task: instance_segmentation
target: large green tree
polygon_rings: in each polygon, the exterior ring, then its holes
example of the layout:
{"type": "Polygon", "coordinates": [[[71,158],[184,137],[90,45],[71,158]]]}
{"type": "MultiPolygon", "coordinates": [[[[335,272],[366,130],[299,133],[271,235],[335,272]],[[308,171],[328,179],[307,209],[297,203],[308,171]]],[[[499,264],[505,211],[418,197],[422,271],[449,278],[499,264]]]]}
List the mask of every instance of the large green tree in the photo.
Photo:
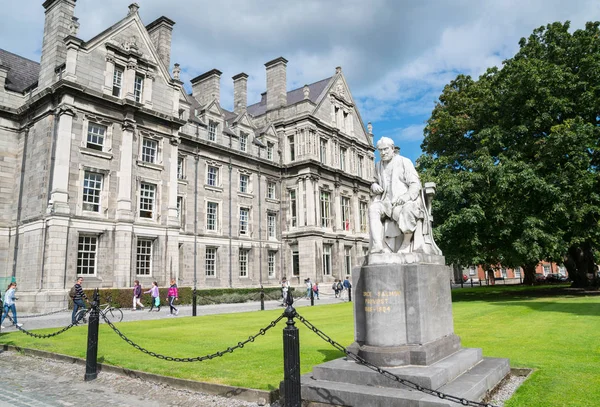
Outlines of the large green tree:
{"type": "Polygon", "coordinates": [[[533,283],[536,264],[542,259],[564,262],[576,287],[588,285],[587,273],[592,272],[594,265],[594,250],[600,241],[600,177],[597,169],[600,159],[600,23],[588,23],[585,28],[569,33],[569,23],[556,23],[536,29],[528,38],[521,38],[518,54],[504,62],[502,68],[491,68],[477,80],[461,74],[445,87],[427,123],[422,147],[424,154],[417,162],[424,181],[436,181],[439,192],[434,201],[435,235],[448,260],[454,263],[517,266],[525,269],[525,283],[533,283]]]}

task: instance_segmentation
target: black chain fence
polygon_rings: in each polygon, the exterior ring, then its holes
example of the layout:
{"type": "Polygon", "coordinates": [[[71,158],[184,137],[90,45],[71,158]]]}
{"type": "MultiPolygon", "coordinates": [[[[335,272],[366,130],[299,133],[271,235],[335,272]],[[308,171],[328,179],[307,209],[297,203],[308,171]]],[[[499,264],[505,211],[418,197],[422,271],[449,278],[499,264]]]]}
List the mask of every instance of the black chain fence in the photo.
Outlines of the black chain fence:
{"type": "MultiPolygon", "coordinates": [[[[48,334],[37,334],[29,331],[23,328],[16,324],[15,323],[15,327],[23,333],[32,337],[40,339],[45,339],[57,336],[67,331],[78,324],[77,322],[74,323],[72,323],[58,331],[48,334]]],[[[83,314],[82,318],[86,318],[86,317],[91,311],[91,309],[87,309],[85,313],[83,314]]],[[[11,317],[7,315],[10,320],[14,322],[11,317]]]]}
{"type": "Polygon", "coordinates": [[[274,327],[284,318],[283,314],[269,324],[265,328],[261,328],[257,334],[248,337],[246,340],[239,342],[234,346],[229,347],[225,350],[202,356],[185,358],[168,356],[162,355],[144,348],[134,342],[124,334],[102,313],[99,313],[105,321],[113,330],[117,334],[125,341],[136,349],[150,356],[167,361],[180,362],[199,362],[213,359],[217,357],[221,357],[228,353],[232,353],[234,350],[243,348],[247,343],[254,342],[256,338],[266,333],[270,329],[274,327]]]}
{"type": "Polygon", "coordinates": [[[63,308],[63,309],[55,311],[44,313],[43,314],[27,315],[19,316],[19,319],[23,319],[41,317],[51,315],[67,311],[70,309],[66,308],[63,308]]]}
{"type": "Polygon", "coordinates": [[[349,351],[342,345],[335,341],[296,312],[296,317],[308,328],[324,340],[353,360],[382,375],[390,379],[398,382],[414,390],[456,403],[466,406],[479,407],[498,407],[491,404],[473,401],[444,393],[440,391],[434,390],[420,385],[411,381],[402,378],[387,370],[381,368],[372,364],[361,357],[349,351]]]}

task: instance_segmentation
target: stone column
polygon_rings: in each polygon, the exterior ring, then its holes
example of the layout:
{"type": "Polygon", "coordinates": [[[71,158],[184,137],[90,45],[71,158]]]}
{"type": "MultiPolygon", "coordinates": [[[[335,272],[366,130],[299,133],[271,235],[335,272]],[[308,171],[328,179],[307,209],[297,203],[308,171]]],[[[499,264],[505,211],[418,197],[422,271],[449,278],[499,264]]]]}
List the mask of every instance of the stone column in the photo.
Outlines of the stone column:
{"type": "Polygon", "coordinates": [[[130,58],[127,64],[127,68],[123,75],[123,87],[125,98],[130,100],[135,101],[134,90],[134,85],[136,72],[137,62],[134,58],[130,58]]]}
{"type": "Polygon", "coordinates": [[[132,187],[133,146],[133,134],[135,130],[135,122],[127,117],[122,125],[122,138],[120,156],[120,165],[118,173],[117,217],[118,220],[123,220],[128,221],[133,220],[132,203],[131,191],[132,187]]]}
{"type": "Polygon", "coordinates": [[[54,213],[70,214],[68,203],[69,196],[68,189],[72,132],[73,119],[75,112],[73,108],[70,104],[74,99],[70,96],[64,96],[63,103],[58,108],[55,116],[58,120],[55,153],[55,162],[52,175],[52,188],[50,194],[49,209],[54,213]]]}
{"type": "Polygon", "coordinates": [[[104,74],[105,76],[104,85],[103,89],[104,93],[112,95],[113,78],[114,74],[115,67],[114,60],[114,56],[108,53],[105,58],[106,60],[106,65],[104,74]]]}
{"type": "Polygon", "coordinates": [[[152,108],[152,94],[154,78],[155,77],[153,72],[148,72],[146,75],[144,82],[143,93],[143,102],[147,108],[152,108]]]}
{"type": "Polygon", "coordinates": [[[169,140],[169,173],[168,196],[168,226],[179,227],[179,220],[177,217],[177,189],[178,185],[177,176],[178,146],[180,142],[179,137],[174,137],[169,140]]]}
{"type": "Polygon", "coordinates": [[[306,209],[306,200],[307,202],[306,195],[307,194],[306,187],[306,177],[300,177],[297,181],[298,186],[297,193],[297,227],[301,227],[306,225],[306,218],[307,214],[306,209]]]}
{"type": "Polygon", "coordinates": [[[76,74],[77,58],[79,49],[83,41],[77,38],[73,37],[68,37],[66,44],[67,49],[65,69],[65,74],[63,78],[72,81],[76,81],[76,74]]]}

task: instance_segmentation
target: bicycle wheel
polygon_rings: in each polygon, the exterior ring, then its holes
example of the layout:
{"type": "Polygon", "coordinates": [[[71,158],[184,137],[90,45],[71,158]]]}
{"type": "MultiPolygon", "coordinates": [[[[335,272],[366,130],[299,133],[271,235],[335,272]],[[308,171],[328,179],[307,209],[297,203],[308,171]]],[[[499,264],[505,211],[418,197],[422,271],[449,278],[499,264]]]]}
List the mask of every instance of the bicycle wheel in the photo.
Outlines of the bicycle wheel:
{"type": "Polygon", "coordinates": [[[113,323],[117,323],[122,321],[123,319],[123,313],[121,309],[119,308],[109,308],[106,314],[107,314],[108,319],[113,323]]]}
{"type": "Polygon", "coordinates": [[[80,308],[77,312],[75,316],[75,320],[78,324],[83,323],[85,324],[87,321],[85,317],[86,313],[87,310],[83,308],[80,308]]]}

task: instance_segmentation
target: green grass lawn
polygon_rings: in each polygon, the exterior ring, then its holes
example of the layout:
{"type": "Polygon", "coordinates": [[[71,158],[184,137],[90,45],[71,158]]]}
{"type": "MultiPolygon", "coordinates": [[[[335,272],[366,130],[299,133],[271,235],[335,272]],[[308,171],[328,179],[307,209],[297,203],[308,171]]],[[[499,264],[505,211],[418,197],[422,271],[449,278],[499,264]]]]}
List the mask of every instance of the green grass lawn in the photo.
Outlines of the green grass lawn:
{"type": "MultiPolygon", "coordinates": [[[[503,286],[453,290],[453,304],[455,331],[461,338],[464,347],[481,347],[485,356],[509,358],[512,367],[524,367],[537,369],[508,403],[507,407],[524,406],[529,407],[600,406],[600,297],[573,296],[561,292],[553,296],[548,288],[531,289],[522,287],[503,286]]],[[[101,362],[138,370],[196,380],[269,390],[277,387],[283,376],[282,333],[286,319],[242,349],[209,361],[184,363],[169,362],[146,355],[126,343],[103,323],[100,328],[98,357],[101,362]]],[[[160,354],[183,358],[201,356],[223,350],[255,334],[279,316],[282,310],[120,323],[118,328],[138,345],[160,354]]],[[[335,340],[347,347],[353,340],[353,320],[351,303],[299,308],[300,314],[335,340]]],[[[0,343],[55,352],[85,358],[87,327],[83,325],[51,339],[35,339],[19,332],[0,334],[0,343]]],[[[343,355],[296,320],[300,333],[302,374],[309,372],[314,365],[343,355]]],[[[40,330],[39,333],[49,333],[55,330],[40,330]]]]}

